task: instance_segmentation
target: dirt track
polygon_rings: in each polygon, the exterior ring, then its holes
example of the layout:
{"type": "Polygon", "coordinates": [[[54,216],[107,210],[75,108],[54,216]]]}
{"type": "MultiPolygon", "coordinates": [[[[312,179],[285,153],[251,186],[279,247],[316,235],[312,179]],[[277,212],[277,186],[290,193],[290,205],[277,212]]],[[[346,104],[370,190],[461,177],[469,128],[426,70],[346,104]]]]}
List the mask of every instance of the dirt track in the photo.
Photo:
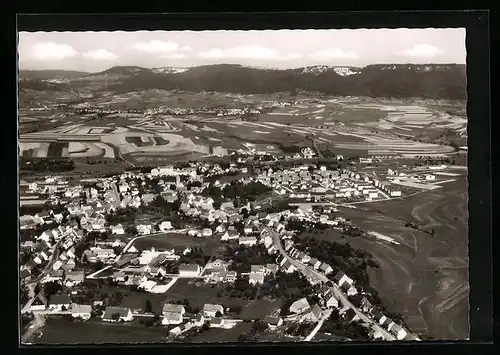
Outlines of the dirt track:
{"type": "Polygon", "coordinates": [[[381,268],[370,270],[371,281],[390,310],[402,313],[407,323],[413,331],[425,334],[434,339],[464,339],[468,337],[468,296],[469,292],[468,277],[467,181],[464,177],[456,181],[445,184],[442,189],[426,192],[404,199],[363,205],[356,209],[341,209],[342,214],[348,216],[356,225],[393,237],[402,245],[392,245],[385,242],[352,237],[348,241],[355,247],[363,248],[373,254],[381,268]],[[407,220],[416,221],[422,229],[434,228],[435,236],[403,226],[407,220]]]}

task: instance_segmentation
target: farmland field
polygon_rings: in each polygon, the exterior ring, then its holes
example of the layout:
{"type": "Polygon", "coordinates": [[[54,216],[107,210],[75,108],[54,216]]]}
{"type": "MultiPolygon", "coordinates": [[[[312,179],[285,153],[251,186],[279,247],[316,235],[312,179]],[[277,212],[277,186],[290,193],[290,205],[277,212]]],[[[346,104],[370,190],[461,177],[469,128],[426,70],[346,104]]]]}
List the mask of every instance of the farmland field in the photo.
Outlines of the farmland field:
{"type": "Polygon", "coordinates": [[[209,252],[215,250],[220,244],[220,237],[213,236],[205,238],[200,238],[188,235],[184,233],[167,233],[163,234],[158,234],[138,239],[134,242],[134,246],[139,250],[149,249],[154,246],[158,250],[165,250],[174,248],[177,251],[181,252],[188,246],[200,246],[209,252]]]}

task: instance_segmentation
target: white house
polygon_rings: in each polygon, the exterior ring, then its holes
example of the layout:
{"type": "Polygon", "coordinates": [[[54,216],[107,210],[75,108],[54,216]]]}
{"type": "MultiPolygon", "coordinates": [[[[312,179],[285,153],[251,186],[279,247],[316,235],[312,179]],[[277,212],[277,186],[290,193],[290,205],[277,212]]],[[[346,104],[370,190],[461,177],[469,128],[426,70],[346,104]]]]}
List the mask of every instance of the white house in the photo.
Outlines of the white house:
{"type": "Polygon", "coordinates": [[[170,221],[164,221],[159,225],[159,229],[164,232],[168,230],[173,229],[173,227],[170,221]]]}
{"type": "Polygon", "coordinates": [[[121,235],[125,234],[125,231],[122,225],[120,224],[117,225],[112,227],[112,231],[111,229],[112,234],[121,235]]]}
{"type": "Polygon", "coordinates": [[[234,240],[239,238],[239,233],[235,230],[228,230],[222,235],[221,240],[222,241],[234,240]]]}
{"type": "Polygon", "coordinates": [[[181,264],[178,269],[180,277],[181,276],[199,276],[200,272],[201,272],[201,268],[199,265],[195,264],[181,264]]]}
{"type": "Polygon", "coordinates": [[[209,228],[204,228],[202,232],[202,236],[207,237],[213,236],[212,235],[212,230],[209,228]]]}
{"type": "Polygon", "coordinates": [[[253,285],[262,284],[263,284],[264,280],[264,273],[260,272],[250,272],[249,279],[249,283],[253,285]]]}
{"type": "Polygon", "coordinates": [[[400,190],[393,190],[390,192],[390,196],[393,197],[398,197],[402,196],[402,194],[400,190]]]}
{"type": "Polygon", "coordinates": [[[223,316],[224,312],[224,309],[222,305],[218,304],[205,304],[203,310],[203,316],[206,318],[211,318],[216,317],[217,312],[220,312],[223,316]]]}
{"type": "Polygon", "coordinates": [[[292,304],[289,309],[291,311],[290,312],[298,314],[305,312],[305,311],[310,309],[310,306],[306,298],[302,298],[292,303],[292,304]]]}
{"type": "Polygon", "coordinates": [[[165,325],[174,325],[181,324],[183,321],[183,317],[186,311],[185,312],[185,307],[182,305],[165,303],[162,310],[163,316],[162,324],[165,325]]]}
{"type": "Polygon", "coordinates": [[[72,317],[81,319],[85,320],[89,319],[91,315],[92,307],[91,305],[81,305],[74,303],[71,306],[71,313],[72,317]]]}
{"type": "Polygon", "coordinates": [[[240,237],[239,240],[239,244],[242,245],[252,246],[257,244],[257,238],[255,237],[240,237]]]}
{"type": "Polygon", "coordinates": [[[332,289],[330,289],[326,294],[324,299],[325,301],[325,306],[328,308],[334,307],[337,308],[339,307],[339,302],[334,293],[332,289]]]}
{"type": "Polygon", "coordinates": [[[111,322],[126,321],[132,321],[133,319],[133,315],[132,311],[128,308],[118,307],[107,307],[104,312],[102,317],[103,321],[111,322]]]}

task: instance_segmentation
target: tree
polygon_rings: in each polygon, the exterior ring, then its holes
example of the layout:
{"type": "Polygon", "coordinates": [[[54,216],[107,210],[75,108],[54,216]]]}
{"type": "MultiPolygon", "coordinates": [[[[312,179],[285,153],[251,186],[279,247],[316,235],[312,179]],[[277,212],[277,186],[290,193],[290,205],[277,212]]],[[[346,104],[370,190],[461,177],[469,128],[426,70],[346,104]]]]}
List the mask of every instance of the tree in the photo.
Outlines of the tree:
{"type": "Polygon", "coordinates": [[[150,300],[148,298],[145,303],[145,307],[144,309],[145,313],[152,313],[152,305],[150,300]]]}
{"type": "Polygon", "coordinates": [[[115,313],[111,315],[111,319],[115,321],[118,321],[120,319],[120,315],[119,313],[115,313]]]}
{"type": "Polygon", "coordinates": [[[217,317],[222,317],[222,313],[219,311],[217,311],[215,315],[217,317]]]}
{"type": "Polygon", "coordinates": [[[204,331],[209,330],[210,328],[210,326],[208,322],[206,322],[202,325],[201,330],[204,331]]]}

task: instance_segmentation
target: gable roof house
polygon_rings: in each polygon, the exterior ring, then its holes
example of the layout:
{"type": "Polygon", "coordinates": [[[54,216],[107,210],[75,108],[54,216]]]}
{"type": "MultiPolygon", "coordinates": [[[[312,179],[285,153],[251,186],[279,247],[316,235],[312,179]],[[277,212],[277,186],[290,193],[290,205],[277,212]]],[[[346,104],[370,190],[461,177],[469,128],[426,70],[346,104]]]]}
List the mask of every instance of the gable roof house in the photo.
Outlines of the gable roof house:
{"type": "Polygon", "coordinates": [[[318,304],[315,304],[312,308],[310,313],[306,315],[306,317],[305,318],[313,322],[317,322],[320,318],[322,314],[322,311],[318,304]]]}
{"type": "Polygon", "coordinates": [[[70,296],[67,294],[55,294],[50,297],[48,305],[48,308],[53,309],[58,309],[60,310],[65,309],[69,309],[71,302],[70,296]]]}
{"type": "Polygon", "coordinates": [[[204,317],[208,318],[212,318],[216,316],[217,312],[220,312],[223,316],[224,312],[224,309],[222,305],[218,304],[205,304],[203,309],[203,313],[204,317]]]}
{"type": "Polygon", "coordinates": [[[70,287],[80,284],[84,281],[85,277],[84,271],[71,271],[66,273],[65,281],[64,282],[65,286],[70,287]]]}
{"type": "Polygon", "coordinates": [[[330,289],[325,295],[324,299],[325,305],[328,308],[334,307],[337,308],[339,307],[339,301],[335,295],[333,289],[330,289]]]}
{"type": "Polygon", "coordinates": [[[185,307],[182,305],[165,303],[162,310],[163,316],[162,324],[164,325],[181,324],[183,321],[183,316],[185,313],[185,307]]]}
{"type": "Polygon", "coordinates": [[[249,279],[249,283],[253,285],[259,284],[263,284],[264,280],[264,274],[261,272],[250,272],[249,279]]]}
{"type": "Polygon", "coordinates": [[[117,307],[107,307],[104,312],[102,316],[103,321],[111,322],[126,321],[130,321],[133,319],[133,315],[130,309],[129,308],[117,307]]]}
{"type": "Polygon", "coordinates": [[[311,309],[311,308],[306,298],[302,298],[292,303],[292,304],[289,309],[290,312],[298,314],[304,313],[306,311],[311,309]]]}
{"type": "Polygon", "coordinates": [[[315,258],[311,258],[308,264],[312,266],[315,270],[319,269],[320,265],[321,265],[321,261],[319,261],[319,260],[315,258]]]}
{"type": "Polygon", "coordinates": [[[74,303],[72,303],[71,306],[71,313],[72,317],[77,318],[84,319],[82,320],[87,320],[89,319],[91,315],[92,307],[91,305],[82,305],[74,303]]]}
{"type": "Polygon", "coordinates": [[[325,263],[323,263],[320,265],[320,269],[323,273],[328,274],[332,272],[333,270],[333,268],[329,265],[325,263]]]}
{"type": "Polygon", "coordinates": [[[270,329],[274,329],[282,325],[283,323],[283,319],[279,317],[267,316],[266,316],[264,320],[268,325],[270,329]]]}
{"type": "Polygon", "coordinates": [[[33,311],[45,310],[47,308],[48,304],[48,302],[46,298],[42,292],[40,292],[35,298],[31,304],[30,306],[30,310],[33,311]]]}

